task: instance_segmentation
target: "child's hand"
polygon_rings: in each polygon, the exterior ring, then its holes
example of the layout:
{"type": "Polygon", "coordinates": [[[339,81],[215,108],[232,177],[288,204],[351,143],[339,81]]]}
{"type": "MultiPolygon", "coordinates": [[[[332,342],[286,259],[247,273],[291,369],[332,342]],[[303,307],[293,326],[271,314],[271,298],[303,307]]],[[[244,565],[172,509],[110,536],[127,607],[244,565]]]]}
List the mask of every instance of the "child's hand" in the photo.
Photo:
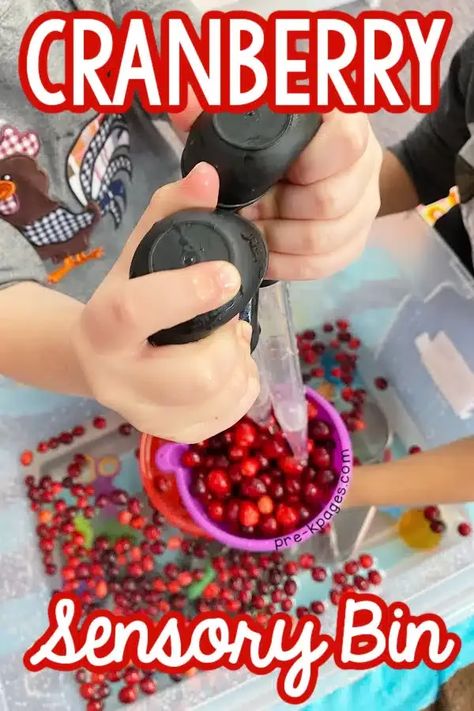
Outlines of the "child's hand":
{"type": "Polygon", "coordinates": [[[206,164],[199,164],[185,179],[164,187],[155,194],[147,210],[128,241],[120,258],[87,305],[72,335],[74,349],[93,396],[104,405],[118,412],[141,431],[175,441],[189,443],[199,441],[224,430],[243,416],[253,404],[259,390],[257,370],[250,353],[250,326],[235,319],[201,342],[155,348],[147,343],[147,337],[158,330],[171,327],[222,305],[236,294],[240,286],[240,277],[236,268],[225,262],[213,262],[195,265],[184,269],[153,274],[129,280],[129,268],[136,246],[155,222],[181,209],[215,207],[218,193],[218,177],[216,171],[206,164]]]}
{"type": "Polygon", "coordinates": [[[255,221],[263,233],[270,248],[269,279],[302,280],[326,277],[346,267],[362,253],[372,224],[380,209],[379,176],[382,160],[382,150],[373,133],[367,116],[363,114],[345,114],[335,111],[324,116],[323,124],[315,137],[291,167],[285,181],[277,184],[257,203],[243,210],[243,215],[255,221]]]}
{"type": "MultiPolygon", "coordinates": [[[[261,200],[242,211],[243,216],[256,222],[263,234],[270,249],[269,279],[302,280],[326,277],[344,268],[358,257],[363,250],[372,224],[380,209],[379,176],[382,160],[382,150],[373,133],[367,116],[363,114],[345,114],[336,111],[325,115],[323,123],[316,136],[291,167],[285,180],[274,186],[261,200]]],[[[201,111],[193,96],[186,111],[171,118],[181,131],[187,131],[201,111]]]]}

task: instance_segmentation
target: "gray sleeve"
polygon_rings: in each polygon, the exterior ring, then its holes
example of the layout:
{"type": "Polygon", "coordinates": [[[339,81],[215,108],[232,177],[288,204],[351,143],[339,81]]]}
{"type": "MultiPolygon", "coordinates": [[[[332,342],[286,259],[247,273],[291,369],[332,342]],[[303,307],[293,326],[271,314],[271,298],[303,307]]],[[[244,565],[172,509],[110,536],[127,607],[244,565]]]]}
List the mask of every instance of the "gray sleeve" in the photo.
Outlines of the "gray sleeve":
{"type": "Polygon", "coordinates": [[[19,231],[4,221],[0,220],[0,289],[7,287],[19,282],[32,281],[44,284],[46,283],[46,272],[43,263],[33,248],[22,235],[19,231]]]}
{"type": "Polygon", "coordinates": [[[426,115],[416,127],[404,140],[390,149],[399,159],[412,179],[422,203],[431,203],[447,195],[449,191],[456,183],[455,168],[457,153],[468,140],[470,135],[467,123],[466,108],[467,96],[471,94],[474,77],[474,33],[468,39],[454,57],[447,77],[442,88],[439,107],[435,112],[426,115]]]}
{"type": "Polygon", "coordinates": [[[199,21],[201,14],[195,4],[190,0],[149,0],[146,2],[138,2],[135,0],[111,0],[112,15],[115,22],[121,22],[126,13],[133,10],[141,10],[146,12],[152,18],[156,34],[159,42],[160,20],[165,12],[170,10],[183,12],[187,14],[195,24],[199,21]]]}

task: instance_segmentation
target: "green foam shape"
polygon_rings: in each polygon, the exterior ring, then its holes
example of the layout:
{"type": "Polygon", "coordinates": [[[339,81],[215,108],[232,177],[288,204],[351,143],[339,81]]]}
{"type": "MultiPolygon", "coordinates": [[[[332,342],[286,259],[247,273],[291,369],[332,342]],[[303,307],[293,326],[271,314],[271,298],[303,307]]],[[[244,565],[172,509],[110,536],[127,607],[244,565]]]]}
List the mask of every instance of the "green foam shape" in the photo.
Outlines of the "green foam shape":
{"type": "Polygon", "coordinates": [[[208,565],[205,571],[202,579],[191,584],[187,589],[187,594],[189,599],[192,600],[196,599],[201,596],[203,591],[209,583],[210,583],[215,579],[216,573],[213,567],[208,565]]]}

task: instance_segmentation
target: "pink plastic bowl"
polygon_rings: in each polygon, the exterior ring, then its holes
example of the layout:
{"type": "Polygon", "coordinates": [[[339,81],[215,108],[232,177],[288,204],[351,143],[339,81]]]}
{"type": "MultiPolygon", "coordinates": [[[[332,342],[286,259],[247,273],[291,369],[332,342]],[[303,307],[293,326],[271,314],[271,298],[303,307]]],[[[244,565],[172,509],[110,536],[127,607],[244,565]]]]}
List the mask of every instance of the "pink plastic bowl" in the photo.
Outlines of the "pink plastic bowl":
{"type": "Polygon", "coordinates": [[[181,465],[182,456],[189,446],[166,442],[155,450],[155,466],[163,472],[174,472],[181,500],[194,522],[209,536],[230,547],[256,552],[282,550],[304,542],[327,526],[338,512],[345,494],[337,493],[344,489],[347,493],[352,477],[352,449],[349,435],[339,414],[323,397],[313,390],[307,388],[307,398],[317,406],[319,418],[325,421],[331,428],[335,444],[332,456],[332,466],[339,475],[339,486],[336,486],[331,498],[319,513],[302,527],[284,536],[273,538],[246,538],[232,534],[209,519],[201,503],[195,499],[191,492],[192,472],[181,465]]]}

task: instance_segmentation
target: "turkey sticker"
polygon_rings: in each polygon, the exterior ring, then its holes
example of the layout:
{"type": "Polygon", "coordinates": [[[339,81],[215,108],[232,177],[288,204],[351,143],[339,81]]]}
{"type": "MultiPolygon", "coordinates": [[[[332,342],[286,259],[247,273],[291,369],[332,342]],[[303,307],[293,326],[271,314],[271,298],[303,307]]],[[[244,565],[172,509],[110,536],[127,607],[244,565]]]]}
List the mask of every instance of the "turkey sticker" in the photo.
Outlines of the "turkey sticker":
{"type": "Polygon", "coordinates": [[[0,218],[17,228],[35,249],[43,260],[49,260],[62,265],[51,277],[50,281],[58,281],[75,266],[88,260],[101,256],[103,252],[100,248],[87,252],[93,227],[100,218],[108,214],[112,216],[115,227],[119,227],[126,204],[125,180],[131,180],[132,167],[129,155],[129,133],[124,115],[97,115],[86,125],[72,147],[67,158],[67,178],[70,189],[82,207],[81,211],[73,211],[49,195],[49,178],[41,168],[37,159],[40,153],[40,140],[34,131],[21,131],[7,124],[0,125],[0,218]]]}

